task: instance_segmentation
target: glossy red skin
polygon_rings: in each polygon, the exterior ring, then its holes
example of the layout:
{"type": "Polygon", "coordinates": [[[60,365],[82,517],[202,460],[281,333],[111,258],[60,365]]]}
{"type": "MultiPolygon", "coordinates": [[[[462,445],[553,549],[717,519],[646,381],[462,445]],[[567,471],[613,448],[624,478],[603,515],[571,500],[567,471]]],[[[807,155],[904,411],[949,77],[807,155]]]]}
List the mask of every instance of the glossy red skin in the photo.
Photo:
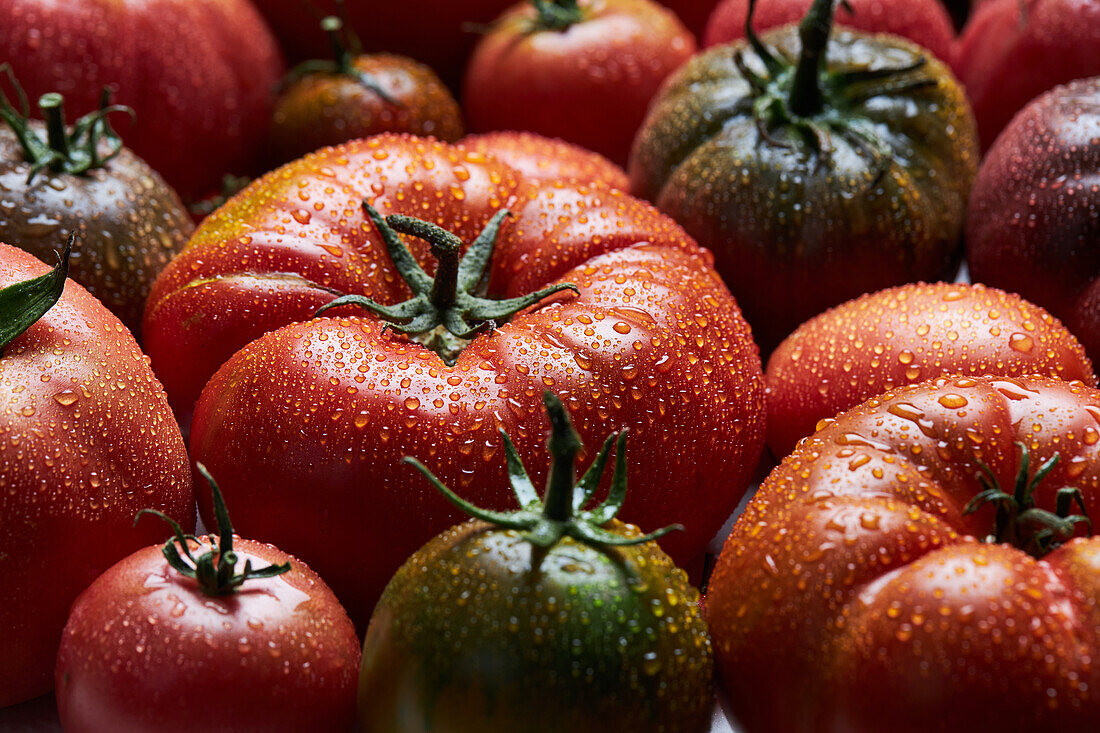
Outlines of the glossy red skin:
{"type": "Polygon", "coordinates": [[[881,395],[846,413],[802,443],[764,482],[727,539],[710,582],[706,611],[715,652],[734,711],[747,731],[945,732],[1053,730],[1084,733],[1100,726],[1100,667],[1095,662],[1100,651],[1100,537],[1077,538],[1037,561],[1011,546],[976,542],[992,530],[995,510],[990,505],[965,518],[961,510],[980,490],[978,460],[988,464],[1002,486],[1011,487],[1020,457],[1013,441],[1024,440],[1031,450],[1031,471],[1058,451],[1062,459],[1035,492],[1038,506],[1053,511],[1055,491],[1066,484],[1081,488],[1089,514],[1100,513],[1100,392],[1081,384],[1040,378],[957,377],[934,380],[881,395]]]}
{"type": "MultiPolygon", "coordinates": [[[[674,519],[688,528],[661,541],[673,557],[692,559],[703,549],[741,494],[763,446],[763,388],[757,352],[739,311],[702,250],[674,223],[646,203],[607,187],[555,183],[525,184],[509,169],[479,153],[411,137],[381,136],[327,151],[270,174],[211,217],[158,282],[146,319],[154,363],[173,375],[177,364],[210,366],[207,354],[191,354],[193,324],[216,312],[220,345],[229,355],[252,339],[258,316],[308,321],[313,309],[269,295],[276,308],[256,307],[252,293],[263,292],[265,276],[255,273],[252,292],[223,288],[217,280],[198,297],[187,281],[237,271],[292,270],[342,291],[367,293],[387,303],[405,297],[373,227],[365,222],[358,203],[365,195],[384,213],[416,213],[472,239],[495,210],[506,204],[517,216],[505,225],[492,264],[489,291],[513,297],[562,278],[581,287],[581,296],[562,295],[475,339],[451,369],[434,353],[391,332],[382,336],[378,321],[349,308],[346,319],[323,318],[272,332],[233,355],[205,388],[194,413],[191,453],[217,476],[241,530],[266,537],[307,560],[327,579],[358,624],[364,624],[383,585],[409,554],[460,515],[400,458],[415,454],[467,499],[509,508],[498,427],[508,430],[538,484],[546,463],[541,392],[549,387],[562,396],[591,452],[614,429],[630,427],[630,453],[648,458],[634,465],[624,518],[644,526],[663,526],[674,519]],[[284,212],[322,202],[306,225],[284,212]],[[340,258],[316,245],[323,238],[345,244],[340,258]]],[[[425,244],[413,242],[413,253],[426,264],[425,244]]]]}
{"type": "MultiPolygon", "coordinates": [[[[940,0],[848,0],[854,14],[839,4],[835,10],[836,24],[871,33],[888,33],[903,37],[927,49],[940,60],[950,63],[955,35],[950,16],[940,0]]],[[[707,47],[743,38],[749,0],[722,0],[709,19],[702,44],[707,47]]],[[[752,26],[758,32],[781,25],[800,22],[813,0],[762,0],[757,3],[752,26]]]]}
{"type": "Polygon", "coordinates": [[[1092,78],[1053,89],[1032,102],[1016,116],[984,158],[969,201],[966,235],[967,251],[971,278],[1017,292],[1046,308],[1063,320],[1081,341],[1094,361],[1100,356],[1100,253],[1094,245],[1100,236],[1100,145],[1100,78],[1092,78]]]}
{"type": "MultiPolygon", "coordinates": [[[[0,626],[5,636],[0,648],[0,708],[50,691],[58,641],[72,601],[94,578],[123,556],[157,539],[160,533],[147,526],[131,527],[135,513],[145,506],[166,512],[187,528],[194,527],[194,500],[184,443],[161,389],[132,336],[104,306],[70,279],[60,301],[4,350],[0,363],[0,559],[0,626]]],[[[44,274],[50,269],[30,254],[0,244],[0,288],[44,274]]]]}
{"type": "Polygon", "coordinates": [[[464,77],[464,108],[471,131],[524,130],[564,139],[602,154],[621,165],[625,164],[634,135],[644,118],[648,104],[666,76],[695,53],[695,40],[671,12],[649,0],[579,0],[584,19],[565,30],[532,30],[537,13],[530,1],[517,4],[494,23],[493,30],[482,37],[471,58],[464,77]]]}
{"type": "Polygon", "coordinates": [[[956,71],[966,87],[977,120],[982,149],[989,149],[1001,131],[1018,111],[1041,93],[1059,84],[1100,74],[1100,55],[1095,51],[1100,43],[1100,2],[1093,0],[990,0],[977,7],[961,34],[956,52],[956,71]]]}
{"type": "MultiPolygon", "coordinates": [[[[234,538],[239,568],[248,559],[256,567],[291,562],[291,571],[272,578],[247,580],[233,595],[212,596],[168,565],[160,545],[142,548],[104,572],[75,602],[63,635],[56,668],[57,700],[61,723],[66,731],[115,733],[161,730],[248,731],[351,731],[355,716],[360,646],[349,618],[323,580],[303,563],[270,545],[234,538]]],[[[210,538],[203,536],[201,548],[191,543],[194,552],[207,552],[210,538]]]]}
{"type": "Polygon", "coordinates": [[[550,183],[571,180],[580,183],[596,183],[623,190],[629,189],[629,179],[622,169],[603,156],[559,139],[545,137],[529,132],[501,131],[468,136],[462,140],[463,146],[489,155],[513,169],[528,181],[550,183]]]}
{"type": "Polygon", "coordinates": [[[804,323],[772,353],[767,363],[768,407],[768,445],[777,457],[791,452],[798,440],[812,433],[820,422],[887,390],[941,376],[997,374],[1005,376],[1043,375],[1064,380],[1079,380],[1093,387],[1097,381],[1083,347],[1066,328],[1046,311],[1013,294],[980,285],[916,283],[869,294],[836,307],[804,323]]]}
{"type": "MultiPolygon", "coordinates": [[[[405,55],[432,66],[448,84],[457,85],[468,56],[479,36],[469,28],[488,25],[516,0],[463,0],[459,2],[432,0],[403,0],[399,2],[379,2],[375,0],[347,0],[345,4],[347,19],[360,38],[366,52],[383,51],[405,55]]],[[[299,0],[253,0],[292,59],[329,58],[331,51],[325,35],[316,29],[319,18],[326,14],[335,14],[337,10],[334,0],[313,0],[308,4],[299,0]]]]}
{"type": "Polygon", "coordinates": [[[65,95],[69,120],[98,107],[101,86],[112,85],[118,90],[114,102],[131,106],[138,115],[135,126],[119,119],[117,126],[128,147],[158,171],[186,200],[216,189],[224,173],[252,173],[271,118],[272,90],[284,69],[276,42],[248,0],[145,0],[138,2],[99,0],[59,3],[48,0],[0,0],[0,59],[10,63],[32,101],[45,92],[58,91],[65,95]]]}

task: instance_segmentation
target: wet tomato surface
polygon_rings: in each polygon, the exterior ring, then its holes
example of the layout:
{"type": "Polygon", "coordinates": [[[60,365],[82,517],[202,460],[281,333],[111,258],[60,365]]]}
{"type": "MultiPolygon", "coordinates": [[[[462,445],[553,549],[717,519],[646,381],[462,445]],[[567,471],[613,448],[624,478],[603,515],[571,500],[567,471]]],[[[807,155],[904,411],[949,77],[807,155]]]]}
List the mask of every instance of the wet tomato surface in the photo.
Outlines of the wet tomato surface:
{"type": "MultiPolygon", "coordinates": [[[[674,558],[697,556],[741,496],[763,444],[763,387],[756,348],[737,307],[702,251],[678,226],[644,202],[598,184],[525,182],[515,171],[477,151],[409,137],[383,136],[324,151],[269,174],[210,217],[157,283],[146,314],[147,343],[153,362],[182,410],[219,366],[197,403],[191,430],[191,454],[216,473],[243,529],[299,555],[325,576],[358,624],[364,622],[385,582],[412,550],[455,521],[455,512],[399,461],[410,452],[441,464],[440,477],[483,505],[505,501],[495,463],[501,447],[497,427],[508,429],[524,458],[536,454],[544,422],[538,403],[544,388],[561,395],[586,440],[628,426],[632,449],[652,458],[645,470],[630,471],[634,499],[624,508],[624,519],[653,527],[672,514],[688,528],[661,541],[674,558]],[[382,239],[383,225],[399,213],[417,215],[471,243],[488,224],[500,227],[499,241],[478,291],[513,299],[541,288],[573,286],[472,336],[451,360],[350,307],[309,320],[336,292],[359,293],[391,305],[410,296],[382,239]],[[415,533],[393,522],[398,517],[419,517],[415,533]],[[503,206],[514,212],[514,219],[500,218],[503,206]],[[364,198],[379,211],[365,213],[364,198]]],[[[429,272],[436,272],[421,238],[396,235],[429,272]]]]}
{"type": "Polygon", "coordinates": [[[881,392],[935,377],[954,374],[1020,376],[1037,374],[1095,385],[1097,380],[1082,346],[1065,327],[1044,310],[1015,295],[979,285],[917,283],[872,293],[841,305],[804,323],[773,352],[767,364],[768,406],[768,445],[776,456],[784,457],[801,437],[811,434],[822,419],[830,418],[881,392]]]}
{"type": "MultiPolygon", "coordinates": [[[[83,288],[69,280],[60,299],[46,314],[2,350],[0,373],[0,624],[6,639],[0,647],[0,707],[49,692],[58,644],[69,608],[76,596],[106,568],[137,548],[154,541],[162,534],[151,527],[131,527],[136,512],[147,505],[164,511],[188,528],[194,526],[194,499],[184,443],[161,388],[133,338],[120,322],[83,288]]],[[[0,288],[43,275],[50,270],[30,254],[0,244],[0,288]]]]}
{"type": "Polygon", "coordinates": [[[1092,359],[1100,358],[1100,258],[1096,245],[1100,232],[1100,78],[1078,80],[1039,96],[1013,119],[984,159],[969,204],[967,227],[967,255],[972,278],[1015,292],[1043,306],[1063,320],[1084,345],[1092,359]]]}
{"type": "Polygon", "coordinates": [[[1100,650],[1100,543],[1084,516],[1100,513],[1100,392],[1076,381],[985,376],[940,378],[880,395],[841,415],[805,441],[771,473],[736,524],[718,560],[706,602],[715,654],[735,711],[748,730],[947,731],[1032,731],[1044,726],[1083,733],[1100,723],[1100,668],[1094,663],[1100,650]]]}

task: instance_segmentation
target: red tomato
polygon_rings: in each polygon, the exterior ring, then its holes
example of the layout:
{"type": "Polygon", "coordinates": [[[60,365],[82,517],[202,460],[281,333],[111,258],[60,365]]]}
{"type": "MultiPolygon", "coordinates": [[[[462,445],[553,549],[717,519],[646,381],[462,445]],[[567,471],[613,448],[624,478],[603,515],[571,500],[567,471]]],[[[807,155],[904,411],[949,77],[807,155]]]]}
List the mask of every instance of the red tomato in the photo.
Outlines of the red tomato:
{"type": "Polygon", "coordinates": [[[1018,292],[1052,311],[1079,337],[1093,360],[1100,359],[1100,250],[1095,246],[1100,236],[1100,145],[1100,78],[1092,78],[1053,89],[1032,102],[1006,128],[983,161],[969,203],[966,234],[967,254],[972,278],[1018,292]]]}
{"type": "Polygon", "coordinates": [[[1079,383],[1039,378],[986,377],[941,378],[881,395],[844,414],[805,441],[770,474],[736,524],[718,559],[706,605],[715,653],[734,712],[749,731],[843,730],[858,733],[1090,731],[1100,729],[1100,604],[1100,537],[1092,536],[1083,515],[1100,516],[1100,392],[1079,383]]]}
{"type": "Polygon", "coordinates": [[[1047,312],[1015,295],[977,285],[918,283],[871,293],[836,307],[804,323],[772,353],[767,363],[768,407],[768,445],[777,456],[787,455],[799,439],[812,433],[820,422],[890,389],[949,374],[1020,376],[1038,374],[1096,385],[1090,361],[1074,336],[1047,312]]]}
{"type": "MultiPolygon", "coordinates": [[[[132,336],[110,312],[76,283],[68,280],[58,303],[3,350],[0,360],[0,439],[0,628],[5,636],[0,648],[0,708],[49,692],[60,634],[73,599],[101,572],[131,551],[156,540],[158,533],[148,526],[132,529],[133,516],[143,505],[159,508],[189,528],[194,526],[194,500],[184,444],[162,390],[132,336]]],[[[28,253],[0,244],[0,289],[47,273],[50,269],[28,253]]],[[[3,324],[11,322],[11,312],[3,311],[3,324]]]]}
{"type": "MultiPolygon", "coordinates": [[[[408,453],[441,466],[441,477],[478,503],[507,506],[504,482],[495,467],[501,444],[496,428],[506,428],[538,476],[543,424],[540,396],[549,387],[566,402],[582,435],[592,444],[615,428],[630,427],[631,450],[650,457],[645,468],[631,469],[632,500],[623,511],[626,520],[653,527],[672,514],[688,528],[661,543],[675,557],[691,559],[700,553],[742,493],[763,445],[763,392],[757,352],[739,311],[702,250],[669,218],[617,189],[561,183],[526,184],[515,172],[479,152],[410,137],[382,136],[323,151],[269,174],[206,220],[183,255],[169,266],[155,286],[145,321],[150,354],[184,406],[191,389],[228,358],[198,400],[191,432],[192,456],[210,466],[237,507],[239,526],[303,557],[327,579],[356,621],[363,623],[388,578],[417,546],[456,521],[456,511],[399,462],[408,453]],[[388,330],[373,316],[309,320],[317,307],[334,299],[331,290],[368,295],[390,305],[409,297],[378,232],[361,208],[364,197],[384,213],[416,214],[470,242],[505,204],[516,216],[505,223],[488,274],[488,293],[515,298],[553,283],[576,282],[580,295],[562,294],[474,336],[451,367],[433,350],[388,330]]],[[[423,240],[409,238],[413,255],[433,271],[423,240]]]]}
{"type": "Polygon", "coordinates": [[[78,597],[65,627],[56,666],[57,702],[62,725],[69,733],[84,731],[192,730],[215,731],[349,731],[354,723],[360,650],[353,625],[325,582],[304,564],[274,547],[234,536],[226,518],[220,538],[208,536],[187,540],[179,533],[165,545],[143,548],[111,567],[78,597]]]}
{"type": "Polygon", "coordinates": [[[283,68],[273,37],[247,0],[143,0],[137,3],[100,0],[58,3],[51,0],[0,0],[0,59],[10,62],[31,99],[53,90],[65,94],[70,113],[81,114],[97,108],[102,85],[117,86],[116,102],[134,108],[138,124],[119,128],[126,145],[168,180],[186,199],[216,188],[224,173],[250,173],[262,145],[271,116],[272,90],[283,68]]]}
{"type": "Polygon", "coordinates": [[[1095,0],[988,0],[976,8],[961,35],[956,54],[956,67],[973,107],[983,148],[988,149],[1016,113],[1035,97],[1058,84],[1100,74],[1100,3],[1095,0]]]}
{"type": "Polygon", "coordinates": [[[468,136],[461,141],[464,147],[484,153],[507,165],[529,181],[546,182],[550,183],[570,180],[582,183],[598,183],[625,191],[629,186],[629,180],[625,172],[605,157],[559,139],[546,138],[529,132],[505,131],[468,136]]]}
{"type": "Polygon", "coordinates": [[[561,4],[547,3],[545,14],[528,1],[517,4],[495,22],[492,30],[481,38],[466,70],[464,85],[464,107],[471,130],[527,130],[564,139],[603,154],[619,164],[625,164],[634,135],[645,116],[648,105],[664,78],[695,52],[695,40],[671,12],[649,0],[567,0],[561,4]]]}
{"type": "MultiPolygon", "coordinates": [[[[950,63],[955,35],[950,16],[940,0],[849,0],[846,7],[842,3],[836,10],[836,24],[871,33],[888,33],[906,38],[924,47],[941,60],[950,63]]],[[[704,46],[711,46],[743,38],[749,0],[722,0],[709,20],[704,37],[704,46]]],[[[760,0],[757,4],[752,26],[759,32],[773,27],[800,21],[810,6],[812,0],[760,0]]]]}

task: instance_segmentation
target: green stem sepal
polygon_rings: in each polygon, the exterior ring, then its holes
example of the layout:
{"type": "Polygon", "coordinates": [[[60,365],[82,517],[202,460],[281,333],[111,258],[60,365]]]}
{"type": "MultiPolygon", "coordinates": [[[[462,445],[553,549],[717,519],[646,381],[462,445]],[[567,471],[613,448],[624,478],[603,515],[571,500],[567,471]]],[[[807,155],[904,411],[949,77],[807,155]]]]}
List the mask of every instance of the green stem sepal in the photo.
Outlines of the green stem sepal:
{"type": "Polygon", "coordinates": [[[531,0],[537,14],[534,24],[534,31],[564,31],[583,20],[583,11],[579,8],[577,0],[531,0]]]}
{"type": "Polygon", "coordinates": [[[25,159],[32,164],[27,180],[28,185],[43,170],[47,168],[56,173],[80,175],[103,166],[122,151],[123,141],[109,123],[109,115],[118,112],[128,113],[133,120],[135,113],[130,107],[110,104],[111,90],[105,86],[101,92],[99,109],[79,118],[70,129],[65,127],[64,97],[57,93],[49,93],[41,96],[38,103],[46,124],[46,139],[42,138],[31,126],[29,120],[29,104],[25,92],[15,77],[10,64],[0,64],[0,71],[6,74],[16,93],[20,106],[18,111],[0,88],[0,119],[11,129],[24,152],[25,159]],[[106,153],[100,151],[101,142],[106,142],[106,153]]]}
{"type": "Polygon", "coordinates": [[[475,294],[485,275],[503,220],[511,214],[507,209],[498,210],[463,256],[461,249],[463,242],[459,237],[434,224],[413,217],[394,215],[383,218],[375,208],[364,200],[363,208],[381,236],[395,267],[413,292],[413,298],[394,305],[384,305],[361,295],[344,295],[323,306],[316,312],[318,316],[332,308],[348,305],[364,308],[386,321],[386,329],[409,335],[437,353],[449,365],[453,365],[464,347],[478,334],[507,320],[516,313],[564,290],[579,291],[573,283],[559,283],[522,296],[500,300],[488,299],[475,294]],[[422,269],[401,239],[399,233],[427,241],[438,264],[434,279],[422,269]]]}
{"type": "Polygon", "coordinates": [[[608,436],[592,464],[579,481],[575,481],[575,461],[583,446],[560,399],[547,390],[542,397],[552,426],[548,446],[552,461],[544,495],[540,498],[506,432],[501,430],[511,488],[521,507],[518,511],[504,512],[482,509],[456,495],[416,458],[408,456],[403,460],[418,469],[438,491],[468,515],[502,528],[521,531],[525,539],[542,548],[548,548],[567,536],[584,543],[599,546],[620,546],[635,545],[654,540],[674,530],[683,530],[683,525],[671,525],[645,535],[630,537],[608,531],[602,527],[616,517],[623,505],[627,487],[626,464],[626,429],[608,436]],[[590,511],[583,508],[594,496],[606,468],[613,441],[616,445],[616,461],[608,497],[590,511]]]}
{"type": "Polygon", "coordinates": [[[983,488],[963,509],[964,516],[975,512],[986,504],[996,505],[995,529],[983,541],[991,543],[1009,543],[1038,559],[1075,536],[1078,524],[1086,524],[1091,534],[1092,522],[1088,516],[1080,488],[1064,487],[1057,491],[1054,513],[1035,506],[1034,494],[1039,484],[1057,465],[1061,455],[1056,453],[1040,466],[1030,478],[1030,454],[1024,443],[1016,442],[1022,454],[1013,491],[1010,495],[1003,490],[989,467],[980,461],[976,461],[980,471],[978,478],[983,488]],[[1080,507],[1082,514],[1069,514],[1075,502],[1080,507]]]}
{"type": "Polygon", "coordinates": [[[76,236],[74,232],[70,234],[62,254],[58,256],[58,262],[49,273],[30,280],[16,283],[0,290],[0,356],[8,345],[28,329],[52,308],[60,298],[64,290],[69,267],[69,260],[76,236]]]}
{"type": "Polygon", "coordinates": [[[315,59],[302,62],[289,71],[280,83],[279,88],[284,89],[292,83],[312,74],[334,74],[350,78],[391,105],[403,106],[400,102],[387,92],[373,76],[357,68],[353,62],[362,52],[362,46],[357,36],[343,18],[335,16],[325,16],[320,24],[328,39],[332,52],[333,58],[329,60],[315,59]]]}
{"type": "Polygon", "coordinates": [[[218,539],[210,538],[210,549],[197,557],[193,554],[189,541],[201,544],[194,535],[184,533],[176,521],[161,511],[143,508],[135,517],[135,524],[145,514],[155,515],[167,522],[173,530],[174,536],[163,545],[162,552],[169,565],[182,575],[196,580],[201,590],[208,595],[217,596],[233,594],[246,580],[275,577],[291,570],[290,563],[253,568],[250,559],[246,559],[243,568],[238,572],[236,568],[239,559],[233,548],[233,528],[221,492],[211,475],[201,462],[195,466],[211,487],[218,534],[218,539]]]}

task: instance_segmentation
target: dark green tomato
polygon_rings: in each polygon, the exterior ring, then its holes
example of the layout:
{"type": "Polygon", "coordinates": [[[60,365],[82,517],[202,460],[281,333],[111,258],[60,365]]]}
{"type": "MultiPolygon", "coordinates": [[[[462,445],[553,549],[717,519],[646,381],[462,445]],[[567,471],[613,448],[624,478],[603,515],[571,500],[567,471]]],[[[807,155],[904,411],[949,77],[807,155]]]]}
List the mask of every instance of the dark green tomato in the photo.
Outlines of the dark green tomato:
{"type": "Polygon", "coordinates": [[[805,319],[860,294],[911,281],[952,279],[961,260],[960,237],[967,195],[977,170],[978,152],[974,121],[963,91],[945,66],[914,45],[896,37],[870,36],[837,28],[829,42],[824,67],[818,75],[821,101],[809,111],[792,112],[790,90],[801,47],[796,26],[788,26],[761,37],[778,62],[770,69],[747,41],[715,47],[692,59],[668,80],[635,141],[629,170],[634,192],[652,200],[715,254],[717,267],[745,313],[763,350],[768,351],[805,319]],[[858,78],[861,71],[897,70],[884,78],[858,78]],[[742,68],[756,76],[751,85],[742,68]],[[734,58],[739,53],[744,63],[741,70],[734,58]]]}
{"type": "MultiPolygon", "coordinates": [[[[194,226],[178,196],[151,167],[125,147],[102,166],[78,175],[42,169],[28,182],[31,166],[12,131],[0,124],[0,241],[16,246],[53,265],[57,245],[75,230],[79,240],[71,255],[69,276],[84,286],[136,334],[140,326],[144,303],[154,279],[186,242],[194,226]]],[[[45,140],[44,125],[34,122],[31,127],[45,140]]]]}
{"type": "MultiPolygon", "coordinates": [[[[372,733],[400,733],[431,730],[435,733],[535,732],[612,733],[700,732],[708,730],[713,703],[711,649],[696,589],[654,542],[601,550],[566,537],[547,550],[539,550],[515,530],[494,529],[482,521],[469,521],[440,534],[411,557],[391,580],[374,612],[366,636],[360,680],[359,711],[362,730],[372,733]]],[[[637,535],[637,529],[614,521],[604,528],[621,535],[637,535]]]]}

